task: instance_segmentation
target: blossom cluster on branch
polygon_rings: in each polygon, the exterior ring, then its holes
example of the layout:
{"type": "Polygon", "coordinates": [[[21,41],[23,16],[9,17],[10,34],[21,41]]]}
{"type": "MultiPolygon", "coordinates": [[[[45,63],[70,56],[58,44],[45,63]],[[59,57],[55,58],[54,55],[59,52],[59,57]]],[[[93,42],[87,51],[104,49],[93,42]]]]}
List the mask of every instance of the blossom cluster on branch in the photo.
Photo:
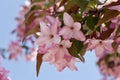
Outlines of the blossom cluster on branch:
{"type": "Polygon", "coordinates": [[[97,62],[101,72],[104,76],[104,79],[108,80],[107,79],[107,77],[111,76],[115,78],[116,79],[120,78],[120,69],[119,71],[120,63],[120,0],[106,0],[103,2],[98,1],[100,0],[31,0],[27,0],[25,5],[22,6],[19,15],[16,19],[18,23],[18,25],[16,29],[11,33],[13,33],[17,35],[17,39],[16,41],[12,41],[10,45],[9,44],[10,59],[17,59],[17,56],[22,54],[20,53],[25,52],[25,56],[26,60],[30,61],[36,58],[37,58],[36,69],[37,75],[38,75],[40,67],[43,61],[44,61],[48,62],[56,67],[58,71],[62,71],[63,69],[67,67],[72,70],[77,70],[77,67],[75,66],[75,62],[85,62],[84,56],[87,50],[88,51],[95,50],[95,53],[98,58],[98,62],[97,62]]]}

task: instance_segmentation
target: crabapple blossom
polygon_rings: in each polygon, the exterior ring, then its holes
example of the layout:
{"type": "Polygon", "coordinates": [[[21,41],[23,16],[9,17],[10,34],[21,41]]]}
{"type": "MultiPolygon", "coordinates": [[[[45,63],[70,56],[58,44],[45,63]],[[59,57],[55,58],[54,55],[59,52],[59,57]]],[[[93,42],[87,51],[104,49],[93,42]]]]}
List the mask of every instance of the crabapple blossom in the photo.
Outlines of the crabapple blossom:
{"type": "Polygon", "coordinates": [[[0,66],[0,80],[10,80],[10,78],[8,76],[8,71],[4,68],[0,66]]]}
{"type": "Polygon", "coordinates": [[[41,29],[40,36],[37,38],[36,43],[39,47],[40,46],[45,45],[46,50],[47,49],[51,47],[55,44],[59,44],[59,43],[61,39],[59,35],[58,34],[58,26],[56,22],[50,27],[49,28],[45,22],[40,22],[40,31],[41,29]]]}
{"type": "Polygon", "coordinates": [[[58,71],[62,71],[63,69],[67,67],[71,69],[72,70],[77,70],[76,66],[74,65],[75,61],[75,58],[70,55],[67,49],[68,48],[70,48],[72,43],[68,40],[66,40],[68,41],[64,40],[59,43],[61,44],[56,45],[56,46],[49,50],[48,51],[48,52],[44,54],[42,59],[44,60],[42,61],[48,61],[52,64],[53,64],[57,67],[58,71]]]}
{"type": "Polygon", "coordinates": [[[63,36],[63,38],[67,40],[73,38],[78,39],[76,40],[84,41],[86,39],[85,36],[81,30],[80,32],[81,24],[78,22],[74,22],[73,18],[67,13],[64,13],[63,16],[63,20],[65,25],[61,30],[59,34],[63,36]]]}
{"type": "Polygon", "coordinates": [[[37,53],[37,49],[33,47],[31,50],[31,52],[25,55],[25,59],[28,61],[34,61],[36,57],[37,53]]]}
{"type": "Polygon", "coordinates": [[[117,51],[120,55],[120,45],[118,45],[117,51]]]}
{"type": "Polygon", "coordinates": [[[110,53],[110,54],[114,52],[114,50],[112,46],[113,40],[106,40],[94,39],[90,39],[88,43],[87,51],[88,50],[90,50],[95,49],[95,53],[97,57],[103,57],[105,54],[110,53]]]}
{"type": "MultiPolygon", "coordinates": [[[[120,77],[120,58],[118,57],[112,56],[108,57],[107,55],[108,58],[106,62],[105,58],[99,60],[100,62],[99,61],[99,66],[101,73],[105,76],[103,77],[107,77],[111,76],[115,78],[116,79],[120,77]]],[[[106,78],[106,80],[107,80],[107,79],[106,78]]]]}
{"type": "Polygon", "coordinates": [[[14,59],[17,60],[18,55],[22,55],[22,48],[17,41],[15,42],[16,41],[12,41],[9,46],[9,49],[8,49],[10,53],[10,59],[14,59]]]}

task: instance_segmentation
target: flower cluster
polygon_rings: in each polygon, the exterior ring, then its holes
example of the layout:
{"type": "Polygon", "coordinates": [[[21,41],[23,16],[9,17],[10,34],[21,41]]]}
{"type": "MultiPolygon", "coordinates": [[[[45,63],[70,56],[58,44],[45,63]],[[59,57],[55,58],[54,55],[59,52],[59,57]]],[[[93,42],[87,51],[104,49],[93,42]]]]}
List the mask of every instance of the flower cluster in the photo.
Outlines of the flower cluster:
{"type": "Polygon", "coordinates": [[[0,66],[0,80],[10,80],[10,79],[7,74],[8,74],[8,70],[7,72],[6,69],[0,66]]]}
{"type": "Polygon", "coordinates": [[[43,57],[43,61],[49,61],[50,63],[55,65],[59,71],[62,71],[65,67],[69,67],[72,70],[76,70],[78,69],[74,66],[74,62],[76,61],[75,57],[72,57],[67,49],[68,48],[70,48],[72,44],[72,42],[70,42],[70,39],[75,38],[77,40],[81,41],[85,41],[85,35],[80,31],[81,25],[79,22],[74,22],[73,18],[67,13],[64,13],[63,16],[63,20],[65,25],[64,25],[62,29],[61,26],[61,22],[56,18],[50,16],[46,16],[46,20],[47,19],[49,20],[45,22],[41,21],[40,24],[40,35],[37,39],[35,43],[39,46],[38,49],[38,53],[43,54],[44,54],[43,57]],[[50,21],[54,21],[55,22],[50,22],[50,21]]]}
{"type": "Polygon", "coordinates": [[[107,80],[108,76],[112,76],[113,77],[117,80],[119,77],[120,79],[120,57],[119,56],[111,55],[107,55],[106,57],[99,60],[98,64],[101,72],[104,76],[104,79],[107,80]]]}
{"type": "Polygon", "coordinates": [[[112,76],[116,78],[120,77],[119,64],[119,56],[116,58],[113,56],[106,62],[107,56],[109,55],[116,55],[120,54],[120,4],[120,0],[108,0],[104,3],[103,3],[98,0],[99,1],[87,0],[83,1],[75,0],[34,0],[27,2],[27,5],[22,6],[22,8],[20,12],[19,17],[16,19],[18,23],[18,27],[13,31],[17,34],[18,40],[16,41],[11,43],[9,49],[10,53],[10,58],[12,58],[16,59],[18,55],[22,53],[22,48],[26,50],[25,58],[29,61],[35,59],[36,55],[40,55],[42,56],[38,57],[37,64],[38,62],[37,67],[42,64],[41,63],[42,61],[46,61],[55,66],[56,66],[58,71],[60,71],[65,70],[63,69],[67,67],[73,70],[77,70],[77,68],[74,63],[80,61],[84,62],[84,56],[87,50],[88,51],[95,50],[95,53],[99,60],[98,59],[100,69],[103,75],[108,76],[112,76]],[[19,46],[22,41],[23,45],[19,46]],[[111,66],[112,64],[112,67],[108,67],[111,66]],[[13,49],[14,46],[14,51],[13,49]]]}
{"type": "Polygon", "coordinates": [[[2,66],[1,65],[2,57],[0,55],[0,80],[11,80],[9,76],[8,75],[9,71],[8,71],[2,66]]]}

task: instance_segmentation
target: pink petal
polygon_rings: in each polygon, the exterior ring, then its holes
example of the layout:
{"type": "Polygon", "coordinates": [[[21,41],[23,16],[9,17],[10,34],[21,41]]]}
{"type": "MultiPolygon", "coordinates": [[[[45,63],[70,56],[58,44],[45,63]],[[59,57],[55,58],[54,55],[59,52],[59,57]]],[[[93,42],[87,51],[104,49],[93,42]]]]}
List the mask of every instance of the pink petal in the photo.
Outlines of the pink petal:
{"type": "Polygon", "coordinates": [[[56,49],[51,49],[49,52],[44,54],[42,58],[43,61],[49,61],[52,65],[55,61],[55,57],[54,59],[56,53],[56,49]]]}
{"type": "Polygon", "coordinates": [[[56,19],[56,18],[50,16],[46,16],[47,19],[50,24],[54,24],[56,19]]]}
{"type": "Polygon", "coordinates": [[[55,65],[56,66],[58,71],[62,71],[66,66],[66,61],[64,59],[60,59],[55,65]]]}
{"type": "Polygon", "coordinates": [[[77,71],[78,70],[74,63],[76,62],[72,59],[68,64],[68,67],[72,70],[76,70],[77,71]]]}
{"type": "Polygon", "coordinates": [[[70,48],[72,44],[73,43],[68,40],[64,40],[61,42],[62,46],[63,44],[65,48],[70,48]]]}
{"type": "Polygon", "coordinates": [[[63,50],[58,48],[57,52],[55,56],[55,60],[57,61],[64,58],[64,51],[63,50]]]}
{"type": "Polygon", "coordinates": [[[51,32],[52,34],[56,34],[58,30],[58,25],[56,21],[51,27],[51,32]]]}
{"type": "Polygon", "coordinates": [[[97,57],[102,57],[104,54],[104,47],[102,45],[98,45],[95,49],[95,53],[97,57]]]}
{"type": "Polygon", "coordinates": [[[120,55],[120,44],[117,49],[117,51],[120,55]]]}
{"type": "Polygon", "coordinates": [[[39,36],[35,42],[37,45],[41,45],[45,43],[43,42],[45,42],[50,39],[48,38],[50,37],[45,36],[40,36],[40,38],[39,36]]]}
{"type": "Polygon", "coordinates": [[[65,25],[68,26],[72,26],[74,22],[73,18],[67,13],[64,13],[63,16],[63,20],[65,25]]]}
{"type": "Polygon", "coordinates": [[[40,29],[41,33],[48,34],[50,34],[50,30],[47,26],[45,22],[40,22],[40,29]]]}
{"type": "Polygon", "coordinates": [[[54,38],[52,39],[53,41],[53,43],[58,44],[60,43],[61,39],[59,35],[54,35],[54,38]]]}
{"type": "Polygon", "coordinates": [[[80,31],[74,31],[74,38],[81,41],[85,41],[85,39],[86,39],[84,34],[80,31]]]}
{"type": "Polygon", "coordinates": [[[59,34],[63,36],[63,38],[67,40],[71,38],[72,38],[73,34],[72,30],[68,27],[64,26],[66,27],[64,27],[60,30],[59,34]]]}
{"type": "Polygon", "coordinates": [[[89,40],[87,50],[92,50],[93,49],[99,44],[100,40],[89,40]]]}
{"type": "Polygon", "coordinates": [[[80,30],[81,28],[81,24],[79,22],[75,22],[73,25],[74,29],[76,30],[80,30]]]}
{"type": "Polygon", "coordinates": [[[114,53],[114,48],[113,50],[112,44],[104,44],[104,48],[105,48],[107,52],[108,50],[108,53],[114,53]]]}
{"type": "Polygon", "coordinates": [[[107,44],[105,43],[110,44],[114,42],[114,40],[104,40],[103,43],[105,44],[107,44]]]}
{"type": "Polygon", "coordinates": [[[110,9],[115,10],[116,10],[120,11],[120,5],[118,5],[110,7],[110,9]]]}

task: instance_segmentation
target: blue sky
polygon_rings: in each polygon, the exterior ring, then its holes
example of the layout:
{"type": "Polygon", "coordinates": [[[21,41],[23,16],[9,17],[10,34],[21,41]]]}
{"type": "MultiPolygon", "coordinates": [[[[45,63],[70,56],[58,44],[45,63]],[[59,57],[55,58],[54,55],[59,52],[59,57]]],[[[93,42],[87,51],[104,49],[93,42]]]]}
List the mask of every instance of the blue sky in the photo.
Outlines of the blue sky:
{"type": "MultiPolygon", "coordinates": [[[[23,57],[23,56],[17,61],[12,60],[12,61],[7,60],[3,60],[3,62],[2,63],[5,68],[10,71],[9,76],[10,76],[12,80],[100,80],[102,78],[101,74],[100,74],[97,66],[96,65],[96,61],[97,59],[94,53],[92,52],[87,52],[85,56],[86,63],[77,63],[78,71],[70,71],[70,70],[66,68],[63,72],[58,72],[54,66],[50,65],[48,64],[50,63],[43,63],[41,69],[39,76],[40,77],[36,77],[35,70],[35,62],[26,62],[23,57]]],[[[20,7],[24,2],[24,0],[1,0],[0,5],[0,28],[0,47],[7,48],[10,40],[15,40],[15,37],[13,36],[11,36],[10,32],[15,28],[17,24],[16,25],[15,17],[18,16],[19,9],[20,7]]]]}

